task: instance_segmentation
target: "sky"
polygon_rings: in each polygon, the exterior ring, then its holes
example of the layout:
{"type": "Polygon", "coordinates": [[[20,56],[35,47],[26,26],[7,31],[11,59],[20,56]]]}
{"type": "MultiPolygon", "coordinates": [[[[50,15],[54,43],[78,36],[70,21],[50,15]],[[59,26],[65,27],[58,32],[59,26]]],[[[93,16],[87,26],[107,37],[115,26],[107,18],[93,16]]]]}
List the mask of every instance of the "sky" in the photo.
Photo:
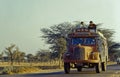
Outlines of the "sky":
{"type": "Polygon", "coordinates": [[[119,27],[120,23],[120,13],[119,6],[120,0],[0,0],[0,52],[4,51],[6,47],[10,46],[10,44],[15,44],[19,47],[21,51],[28,53],[37,53],[35,52],[41,49],[46,49],[48,48],[44,41],[40,37],[42,34],[40,30],[41,28],[45,28],[64,22],[83,21],[84,21],[87,23],[91,20],[95,22],[96,23],[103,23],[103,27],[105,28],[112,29],[116,32],[114,36],[114,40],[117,42],[120,42],[119,37],[120,39],[120,31],[119,27]]]}

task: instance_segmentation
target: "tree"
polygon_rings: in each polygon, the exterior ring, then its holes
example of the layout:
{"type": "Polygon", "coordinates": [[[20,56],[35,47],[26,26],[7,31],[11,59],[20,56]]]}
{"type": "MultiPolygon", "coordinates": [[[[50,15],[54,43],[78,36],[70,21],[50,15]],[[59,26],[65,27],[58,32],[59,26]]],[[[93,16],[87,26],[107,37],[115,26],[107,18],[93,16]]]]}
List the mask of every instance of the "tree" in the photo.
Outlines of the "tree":
{"type": "Polygon", "coordinates": [[[50,61],[50,54],[49,50],[44,50],[42,49],[36,53],[36,58],[37,56],[38,61],[43,62],[50,61]]]}
{"type": "Polygon", "coordinates": [[[57,51],[58,49],[59,57],[59,66],[61,69],[61,59],[63,55],[63,54],[66,50],[66,43],[65,39],[61,37],[61,39],[60,37],[57,41],[57,44],[56,44],[58,48],[57,51]]]}
{"type": "Polygon", "coordinates": [[[20,52],[20,62],[26,61],[25,60],[25,54],[26,56],[25,52],[20,52]]]}
{"type": "Polygon", "coordinates": [[[3,51],[0,55],[0,61],[3,61],[3,51]]]}
{"type": "Polygon", "coordinates": [[[23,61],[25,57],[25,53],[20,51],[18,47],[17,47],[15,51],[13,53],[14,60],[20,64],[22,61],[23,63],[23,61]]]}
{"type": "Polygon", "coordinates": [[[65,22],[66,23],[62,23],[57,25],[52,26],[48,29],[49,28],[44,28],[40,30],[44,33],[43,34],[42,38],[45,38],[46,40],[45,39],[46,43],[51,44],[50,50],[51,48],[53,51],[54,52],[58,52],[59,64],[60,67],[61,65],[60,64],[62,53],[65,52],[66,48],[66,42],[65,44],[66,40],[65,38],[67,34],[71,32],[74,27],[71,23],[65,22]]]}
{"type": "Polygon", "coordinates": [[[115,43],[110,46],[109,47],[109,55],[111,60],[117,59],[117,57],[120,57],[120,43],[115,43]]]}
{"type": "Polygon", "coordinates": [[[108,47],[109,47],[114,44],[116,43],[113,41],[113,36],[115,32],[116,31],[110,30],[112,29],[99,28],[98,31],[100,31],[107,39],[108,47]]]}
{"type": "Polygon", "coordinates": [[[13,62],[16,61],[20,64],[20,62],[24,59],[25,55],[25,53],[20,51],[18,47],[14,44],[9,45],[11,46],[4,48],[6,49],[5,52],[8,58],[10,59],[11,65],[13,65],[13,62]]]}
{"type": "MultiPolygon", "coordinates": [[[[56,25],[50,27],[50,29],[46,28],[41,29],[41,30],[43,33],[42,39],[43,38],[47,39],[46,40],[46,43],[51,44],[55,44],[57,39],[64,36],[70,32],[72,28],[72,25],[71,24],[66,22],[67,23],[64,23],[56,25]]],[[[55,48],[54,46],[53,48],[55,48]]]]}
{"type": "Polygon", "coordinates": [[[5,52],[10,59],[11,65],[13,65],[13,61],[14,59],[13,54],[15,50],[14,51],[15,44],[12,44],[8,47],[4,49],[6,49],[5,52]]]}
{"type": "Polygon", "coordinates": [[[42,38],[44,38],[47,44],[51,44],[51,47],[50,48],[54,51],[58,51],[58,49],[57,44],[56,44],[58,39],[61,38],[65,37],[70,31],[71,33],[71,31],[73,27],[74,26],[70,23],[67,22],[63,23],[56,25],[52,26],[49,28],[44,28],[40,30],[44,33],[43,34],[42,38]]]}
{"type": "Polygon", "coordinates": [[[27,61],[30,63],[33,62],[34,58],[33,54],[27,54],[26,57],[27,57],[27,61]]]}

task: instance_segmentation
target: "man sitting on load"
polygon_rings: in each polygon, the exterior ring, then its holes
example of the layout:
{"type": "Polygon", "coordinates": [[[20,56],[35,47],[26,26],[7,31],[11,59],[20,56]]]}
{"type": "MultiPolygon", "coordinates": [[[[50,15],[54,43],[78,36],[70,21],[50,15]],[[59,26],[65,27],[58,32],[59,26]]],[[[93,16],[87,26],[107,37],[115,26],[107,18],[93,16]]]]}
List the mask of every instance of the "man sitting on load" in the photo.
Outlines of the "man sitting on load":
{"type": "Polygon", "coordinates": [[[91,29],[95,29],[96,31],[96,24],[94,24],[92,20],[91,22],[90,20],[88,28],[91,29]]]}
{"type": "Polygon", "coordinates": [[[82,20],[80,23],[76,25],[77,30],[79,28],[87,28],[87,26],[82,20]]]}
{"type": "Polygon", "coordinates": [[[83,21],[79,24],[81,24],[81,28],[87,28],[87,26],[83,21]]]}

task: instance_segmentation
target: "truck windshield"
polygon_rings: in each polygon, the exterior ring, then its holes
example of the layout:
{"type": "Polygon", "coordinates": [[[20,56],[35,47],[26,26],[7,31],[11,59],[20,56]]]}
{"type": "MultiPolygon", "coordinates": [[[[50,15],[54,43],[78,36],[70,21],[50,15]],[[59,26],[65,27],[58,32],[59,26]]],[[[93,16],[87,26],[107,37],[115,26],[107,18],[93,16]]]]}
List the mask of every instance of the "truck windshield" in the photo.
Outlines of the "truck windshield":
{"type": "Polygon", "coordinates": [[[75,45],[79,44],[84,45],[94,45],[95,43],[95,39],[93,38],[72,38],[72,44],[75,45]]]}

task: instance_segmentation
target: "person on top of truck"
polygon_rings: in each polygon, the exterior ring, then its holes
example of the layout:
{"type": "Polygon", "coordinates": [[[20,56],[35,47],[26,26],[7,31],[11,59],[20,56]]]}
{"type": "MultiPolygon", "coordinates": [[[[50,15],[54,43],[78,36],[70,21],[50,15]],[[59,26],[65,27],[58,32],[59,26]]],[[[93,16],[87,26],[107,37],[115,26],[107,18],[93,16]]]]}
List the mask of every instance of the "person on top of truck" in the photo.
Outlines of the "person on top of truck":
{"type": "Polygon", "coordinates": [[[83,21],[81,21],[77,26],[76,24],[76,29],[81,28],[87,28],[87,27],[83,21]]]}
{"type": "Polygon", "coordinates": [[[96,24],[94,24],[92,20],[91,22],[90,20],[88,28],[91,29],[95,29],[96,31],[96,24]]]}
{"type": "Polygon", "coordinates": [[[81,22],[81,28],[88,28],[86,24],[82,21],[81,22]]]}

